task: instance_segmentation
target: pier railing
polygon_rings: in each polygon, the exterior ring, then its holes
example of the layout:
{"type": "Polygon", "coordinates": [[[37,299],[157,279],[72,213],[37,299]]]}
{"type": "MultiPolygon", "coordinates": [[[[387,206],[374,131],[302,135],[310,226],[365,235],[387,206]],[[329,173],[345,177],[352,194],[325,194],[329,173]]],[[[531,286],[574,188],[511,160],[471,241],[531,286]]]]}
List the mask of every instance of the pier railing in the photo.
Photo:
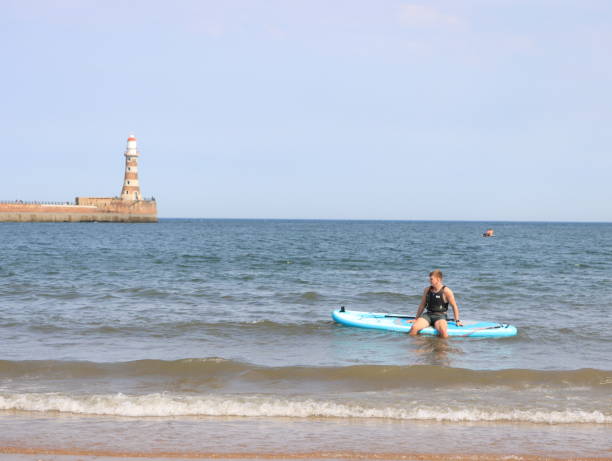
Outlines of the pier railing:
{"type": "MultiPolygon", "coordinates": [[[[14,204],[19,205],[23,204],[32,205],[59,205],[63,206],[68,205],[75,205],[75,202],[63,201],[39,201],[17,200],[0,200],[0,204],[14,204]]],[[[141,200],[146,201],[155,201],[155,197],[150,197],[146,198],[142,198],[141,200]]],[[[115,197],[118,201],[121,197],[115,197]]]]}
{"type": "Polygon", "coordinates": [[[37,201],[17,200],[0,200],[0,204],[15,204],[19,205],[23,204],[34,205],[74,205],[74,202],[62,201],[63,202],[51,201],[37,201]]]}

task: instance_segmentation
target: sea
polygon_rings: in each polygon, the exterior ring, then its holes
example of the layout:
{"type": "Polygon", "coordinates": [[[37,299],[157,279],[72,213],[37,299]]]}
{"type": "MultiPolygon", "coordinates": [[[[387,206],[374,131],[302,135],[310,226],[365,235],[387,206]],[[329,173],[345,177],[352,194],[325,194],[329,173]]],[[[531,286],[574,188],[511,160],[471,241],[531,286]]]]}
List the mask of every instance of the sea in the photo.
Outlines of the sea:
{"type": "Polygon", "coordinates": [[[0,455],[11,459],[200,458],[267,459],[612,459],[612,223],[587,223],[161,219],[157,224],[86,223],[0,223],[0,455]],[[334,323],[330,314],[335,308],[414,315],[433,268],[444,272],[444,283],[454,291],[463,320],[486,320],[516,325],[518,336],[502,339],[411,337],[403,333],[348,327],[334,323]],[[496,236],[483,239],[482,232],[492,226],[496,236]]]}

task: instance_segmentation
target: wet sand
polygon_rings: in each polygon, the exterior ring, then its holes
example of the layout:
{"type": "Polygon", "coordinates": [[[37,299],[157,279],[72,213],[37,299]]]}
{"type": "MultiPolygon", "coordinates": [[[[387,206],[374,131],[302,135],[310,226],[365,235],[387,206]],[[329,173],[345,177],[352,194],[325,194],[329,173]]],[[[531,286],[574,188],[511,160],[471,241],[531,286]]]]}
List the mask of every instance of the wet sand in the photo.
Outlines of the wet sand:
{"type": "Polygon", "coordinates": [[[606,461],[612,458],[575,457],[563,458],[543,456],[524,456],[485,454],[472,454],[462,455],[449,453],[443,454],[409,453],[377,453],[355,452],[318,452],[284,453],[202,453],[176,452],[159,453],[143,452],[121,452],[86,450],[47,449],[34,449],[21,447],[0,447],[0,455],[5,459],[16,461],[28,460],[34,457],[38,460],[45,461],[57,460],[62,461],[71,461],[77,459],[94,459],[99,461],[120,459],[125,460],[137,460],[146,459],[152,461],[171,459],[201,459],[205,460],[232,459],[248,461],[254,460],[386,460],[433,461],[443,461],[447,460],[462,461],[565,461],[571,460],[578,461],[606,461]]]}
{"type": "Polygon", "coordinates": [[[612,460],[609,425],[549,425],[527,424],[464,424],[373,421],[314,418],[310,419],[213,417],[207,418],[108,418],[73,416],[37,416],[13,413],[0,415],[0,458],[18,461],[35,459],[65,461],[103,459],[227,459],[320,460],[351,459],[378,460],[443,460],[470,461],[493,460],[513,461],[568,460],[612,460]]]}

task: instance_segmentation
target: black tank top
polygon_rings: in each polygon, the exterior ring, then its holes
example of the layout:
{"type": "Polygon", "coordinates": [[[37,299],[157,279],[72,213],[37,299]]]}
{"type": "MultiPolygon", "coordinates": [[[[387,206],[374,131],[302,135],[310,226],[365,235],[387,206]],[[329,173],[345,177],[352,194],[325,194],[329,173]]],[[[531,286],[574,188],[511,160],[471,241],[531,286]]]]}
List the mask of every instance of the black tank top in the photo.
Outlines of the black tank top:
{"type": "Polygon", "coordinates": [[[446,313],[448,310],[448,302],[444,302],[443,294],[445,286],[441,286],[443,287],[437,292],[433,292],[433,287],[430,287],[427,297],[427,305],[426,303],[427,312],[438,313],[446,313]]]}

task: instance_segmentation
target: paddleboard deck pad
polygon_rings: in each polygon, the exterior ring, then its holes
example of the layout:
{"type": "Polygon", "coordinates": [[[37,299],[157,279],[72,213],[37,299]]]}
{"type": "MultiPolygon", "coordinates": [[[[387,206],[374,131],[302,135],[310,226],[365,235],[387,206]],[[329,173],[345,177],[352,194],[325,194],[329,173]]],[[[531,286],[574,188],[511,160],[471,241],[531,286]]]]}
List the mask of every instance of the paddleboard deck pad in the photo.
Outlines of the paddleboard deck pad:
{"type": "MultiPolygon", "coordinates": [[[[415,318],[408,316],[399,314],[353,311],[337,309],[332,312],[332,318],[337,322],[344,325],[365,328],[377,329],[408,333],[411,328],[415,318]]],[[[511,325],[499,323],[482,321],[462,321],[463,326],[459,326],[452,320],[448,320],[448,335],[454,337],[471,337],[498,338],[515,336],[517,333],[517,328],[511,325]]],[[[420,335],[434,336],[438,336],[438,331],[431,326],[420,331],[420,335]]]]}

